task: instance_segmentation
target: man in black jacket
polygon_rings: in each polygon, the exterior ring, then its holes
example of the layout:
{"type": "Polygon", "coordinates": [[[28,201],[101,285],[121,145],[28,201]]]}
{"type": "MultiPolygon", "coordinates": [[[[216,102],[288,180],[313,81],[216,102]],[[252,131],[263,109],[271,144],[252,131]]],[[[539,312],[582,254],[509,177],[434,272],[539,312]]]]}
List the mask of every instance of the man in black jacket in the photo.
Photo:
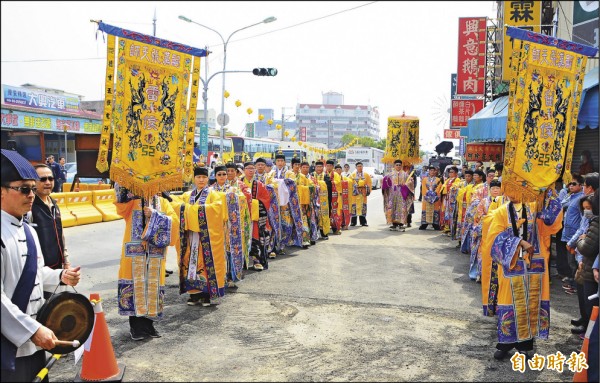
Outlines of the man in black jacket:
{"type": "MultiPolygon", "coordinates": [[[[54,188],[56,180],[50,167],[44,164],[39,164],[34,166],[39,178],[36,182],[37,189],[35,193],[35,197],[31,211],[27,217],[29,222],[34,228],[38,235],[44,258],[45,265],[53,269],[59,269],[68,268],[70,264],[66,247],[61,218],[61,212],[55,201],[50,195],[54,188]]],[[[51,297],[53,289],[44,292],[45,299],[51,297]]]]}

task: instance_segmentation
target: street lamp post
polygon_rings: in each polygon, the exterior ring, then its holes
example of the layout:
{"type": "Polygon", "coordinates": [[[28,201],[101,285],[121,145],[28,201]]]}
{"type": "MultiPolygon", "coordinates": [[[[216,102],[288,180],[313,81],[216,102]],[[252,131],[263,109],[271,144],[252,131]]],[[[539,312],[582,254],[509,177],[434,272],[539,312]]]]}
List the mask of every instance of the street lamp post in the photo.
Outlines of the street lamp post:
{"type": "Polygon", "coordinates": [[[63,127],[64,135],[64,142],[65,158],[65,162],[69,161],[68,160],[67,151],[67,137],[68,125],[65,124],[63,127]]]}
{"type": "MultiPolygon", "coordinates": [[[[223,61],[223,69],[221,73],[223,74],[222,83],[222,93],[221,112],[219,120],[219,124],[221,125],[220,140],[220,157],[222,161],[223,156],[224,134],[224,128],[227,124],[224,111],[225,91],[225,82],[226,64],[227,46],[231,38],[234,34],[238,32],[260,24],[273,22],[277,19],[272,16],[264,19],[260,22],[252,24],[242,28],[236,30],[232,32],[226,40],[223,37],[219,32],[214,29],[207,26],[194,21],[184,16],[180,15],[179,18],[184,21],[195,24],[210,30],[218,34],[221,39],[223,43],[223,50],[224,54],[223,61]]],[[[207,80],[204,87],[207,88],[208,82],[207,80]]]]}

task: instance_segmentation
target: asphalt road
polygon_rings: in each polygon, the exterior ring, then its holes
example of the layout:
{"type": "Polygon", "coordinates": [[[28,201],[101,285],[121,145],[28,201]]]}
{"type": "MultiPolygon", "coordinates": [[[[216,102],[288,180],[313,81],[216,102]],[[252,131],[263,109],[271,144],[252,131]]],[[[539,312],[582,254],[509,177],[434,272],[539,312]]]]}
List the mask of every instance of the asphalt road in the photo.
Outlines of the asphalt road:
{"type": "MultiPolygon", "coordinates": [[[[496,340],[496,319],[481,316],[480,285],[468,279],[468,256],[460,253],[445,235],[430,229],[420,232],[415,225],[403,233],[389,231],[383,215],[381,193],[377,189],[369,198],[368,227],[355,227],[305,250],[288,248],[288,254],[271,261],[269,269],[261,272],[249,271],[236,290],[228,290],[221,304],[208,308],[186,305],[187,295],[179,295],[176,276],[169,276],[164,319],[155,326],[164,337],[134,342],[130,338],[127,318],[118,315],[116,304],[117,273],[124,226],[123,220],[68,228],[65,233],[74,265],[82,265],[82,282],[77,289],[81,294],[100,293],[117,360],[126,366],[124,381],[572,381],[573,374],[566,368],[562,373],[552,370],[517,372],[512,370],[510,361],[495,361],[492,356],[496,340]]],[[[551,328],[549,341],[536,341],[536,352],[545,356],[559,351],[568,356],[579,348],[581,341],[570,333],[569,319],[578,316],[576,296],[563,294],[559,279],[553,279],[551,304],[551,328]]],[[[81,367],[81,361],[75,366],[72,354],[57,362],[50,372],[50,381],[72,381],[81,367]]],[[[168,267],[177,271],[175,250],[170,247],[167,257],[168,267]]],[[[420,205],[417,201],[415,221],[420,217],[420,205]]]]}

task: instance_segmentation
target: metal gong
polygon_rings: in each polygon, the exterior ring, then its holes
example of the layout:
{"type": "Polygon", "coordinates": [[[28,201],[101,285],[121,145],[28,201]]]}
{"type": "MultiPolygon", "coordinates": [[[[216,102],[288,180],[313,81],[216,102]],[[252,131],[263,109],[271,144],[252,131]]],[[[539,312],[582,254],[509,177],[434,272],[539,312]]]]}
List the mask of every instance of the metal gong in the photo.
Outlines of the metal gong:
{"type": "MultiPolygon", "coordinates": [[[[87,297],[81,294],[67,291],[64,291],[53,295],[46,301],[39,311],[37,317],[38,322],[52,330],[59,340],[73,341],[78,340],[82,346],[90,336],[94,323],[94,311],[93,306],[87,297]]],[[[52,349],[47,351],[53,354],[66,354],[74,351],[77,347],[58,345],[52,349]]]]}

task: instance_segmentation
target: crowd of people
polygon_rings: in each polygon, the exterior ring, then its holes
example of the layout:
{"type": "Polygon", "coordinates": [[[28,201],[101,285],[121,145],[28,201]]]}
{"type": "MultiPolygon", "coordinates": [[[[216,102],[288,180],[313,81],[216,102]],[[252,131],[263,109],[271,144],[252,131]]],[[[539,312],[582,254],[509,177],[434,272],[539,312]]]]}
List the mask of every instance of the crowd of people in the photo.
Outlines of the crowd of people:
{"type": "MultiPolygon", "coordinates": [[[[219,303],[228,289],[236,289],[248,268],[261,272],[269,267],[269,260],[285,253],[287,247],[306,249],[358,225],[366,227],[372,181],[359,161],[352,171],[347,163],[344,167],[331,160],[308,163],[294,157],[288,167],[284,155],[276,154],[274,163],[262,158],[239,165],[232,163],[195,166],[192,189],[180,195],[164,192],[143,199],[120,184],[115,184],[117,213],[126,220],[117,285],[118,313],[129,318],[130,337],[134,340],[161,336],[153,324],[162,317],[165,297],[166,255],[169,246],[175,246],[178,259],[179,294],[187,294],[187,305],[209,306],[219,303]]],[[[550,277],[562,278],[564,292],[578,295],[580,317],[572,320],[573,333],[583,336],[593,307],[599,301],[586,298],[598,291],[598,172],[575,176],[565,189],[558,180],[556,187],[547,190],[542,207],[502,195],[502,162],[484,170],[482,162],[473,170],[450,166],[446,178],[432,165],[420,177],[421,218],[418,230],[426,230],[430,225],[457,243],[457,249],[470,256],[468,276],[482,286],[482,315],[497,317],[498,337],[494,358],[503,360],[513,348],[531,358],[535,338],[547,339],[550,325],[550,277]],[[551,236],[556,236],[556,275],[550,275],[551,236]],[[595,242],[586,234],[595,227],[595,242]]],[[[53,348],[56,337],[51,330],[35,321],[36,312],[58,285],[76,285],[80,278],[79,268],[71,267],[60,218],[60,210],[51,196],[56,180],[51,165],[33,166],[16,152],[2,150],[2,373],[16,380],[30,380],[44,365],[43,349],[53,348]],[[5,345],[12,350],[5,359],[5,345]]],[[[396,159],[382,181],[383,207],[389,230],[403,232],[411,226],[418,179],[413,166],[396,159]]]]}
{"type": "MultiPolygon", "coordinates": [[[[565,294],[578,294],[579,316],[571,320],[572,332],[583,340],[594,305],[598,307],[598,234],[599,174],[590,172],[584,175],[575,174],[566,186],[560,178],[554,188],[548,188],[545,193],[543,206],[502,195],[502,162],[483,170],[483,163],[478,162],[475,171],[464,167],[460,173],[457,167],[450,167],[446,179],[438,177],[438,169],[430,166],[421,181],[422,217],[420,230],[430,224],[455,241],[460,251],[470,256],[469,278],[482,286],[482,315],[497,317],[498,337],[494,358],[503,360],[513,348],[532,358],[535,338],[547,339],[550,325],[550,278],[562,279],[565,294]],[[556,272],[551,273],[551,263],[555,264],[556,272]],[[551,257],[552,241],[556,249],[551,257]]],[[[409,193],[409,198],[395,198],[387,206],[413,203],[409,193]]],[[[595,360],[589,362],[598,377],[597,342],[595,360]]],[[[406,176],[400,173],[392,179],[406,180],[406,176]]],[[[411,182],[405,182],[409,190],[411,182]]],[[[589,162],[583,162],[588,169],[589,162]]]]}

